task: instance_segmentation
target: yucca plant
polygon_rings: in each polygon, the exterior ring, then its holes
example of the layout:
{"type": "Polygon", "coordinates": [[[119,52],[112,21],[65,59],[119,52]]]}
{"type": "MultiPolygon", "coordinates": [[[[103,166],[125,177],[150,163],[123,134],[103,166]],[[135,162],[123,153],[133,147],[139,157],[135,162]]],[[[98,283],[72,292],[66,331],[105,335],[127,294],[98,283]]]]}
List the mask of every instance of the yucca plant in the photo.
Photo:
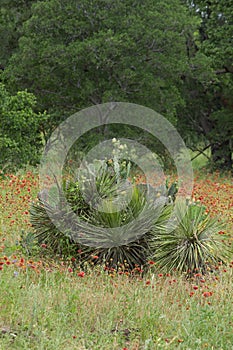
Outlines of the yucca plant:
{"type": "Polygon", "coordinates": [[[151,257],[159,265],[161,269],[169,272],[176,270],[190,274],[198,271],[205,273],[220,262],[224,262],[227,258],[227,245],[223,242],[222,238],[219,234],[223,229],[223,225],[217,218],[213,218],[207,213],[204,206],[193,203],[187,203],[186,201],[180,200],[176,205],[175,215],[167,226],[156,224],[153,229],[154,236],[151,242],[150,248],[153,253],[151,257]]]}
{"type": "Polygon", "coordinates": [[[70,213],[64,210],[63,215],[59,211],[62,207],[63,198],[55,202],[61,206],[58,211],[56,206],[52,206],[48,204],[54,200],[46,201],[39,194],[39,200],[31,205],[31,222],[34,229],[34,235],[40,245],[44,243],[57,255],[68,256],[72,255],[77,256],[77,251],[82,251],[82,260],[88,260],[93,256],[98,256],[97,263],[106,263],[110,267],[116,268],[123,263],[128,269],[132,269],[137,265],[141,266],[145,264],[150,253],[149,242],[151,234],[151,229],[158,217],[164,217],[163,220],[167,219],[168,211],[161,211],[162,204],[155,206],[154,200],[151,203],[147,201],[145,191],[141,190],[139,186],[125,183],[117,180],[112,173],[108,174],[108,169],[105,168],[98,173],[95,185],[97,190],[99,205],[96,209],[96,200],[92,198],[91,203],[86,203],[78,181],[65,180],[63,184],[63,191],[72,211],[79,217],[78,223],[70,233],[68,229],[66,223],[70,221],[70,213]],[[59,215],[61,231],[56,227],[50,218],[55,218],[59,215]],[[127,202],[128,191],[131,187],[130,200],[127,202]]]}
{"type": "Polygon", "coordinates": [[[49,205],[40,199],[31,205],[30,210],[30,220],[34,230],[34,236],[37,241],[39,245],[46,244],[48,251],[52,251],[55,255],[64,255],[68,256],[73,254],[75,250],[79,249],[78,245],[71,241],[71,239],[58,229],[55,225],[51,219],[51,217],[55,217],[57,210],[49,205]]]}
{"type": "MultiPolygon", "coordinates": [[[[69,232],[66,228],[67,221],[71,218],[71,213],[67,212],[67,208],[64,205],[64,199],[69,203],[71,211],[81,218],[85,219],[90,211],[95,202],[111,195],[116,191],[116,179],[104,169],[99,171],[95,180],[96,192],[97,199],[93,198],[84,198],[82,190],[83,190],[82,183],[72,179],[71,174],[65,174],[62,185],[64,187],[55,191],[55,195],[52,191],[42,190],[38,195],[38,200],[32,203],[30,209],[30,220],[33,227],[33,235],[39,245],[44,244],[48,247],[47,252],[52,251],[55,255],[64,256],[68,256],[76,254],[77,250],[89,253],[89,248],[78,243],[72,237],[73,232],[69,232]],[[59,218],[59,225],[60,229],[58,229],[51,218],[59,218]],[[59,198],[55,197],[59,194],[59,198]]],[[[89,188],[90,196],[94,194],[94,189],[89,188]]]]}
{"type": "Polygon", "coordinates": [[[107,202],[108,210],[90,211],[87,219],[89,226],[85,228],[85,223],[80,226],[87,235],[85,237],[88,241],[88,245],[96,248],[93,254],[99,256],[98,263],[106,262],[109,267],[117,268],[122,264],[129,269],[133,269],[137,265],[141,266],[145,265],[150,254],[150,246],[149,242],[151,238],[153,225],[156,225],[156,221],[165,222],[168,218],[170,214],[170,207],[162,210],[162,205],[154,206],[154,203],[148,203],[143,192],[136,186],[133,189],[131,200],[123,209],[118,211],[114,211],[114,205],[112,211],[110,209],[111,205],[111,201],[107,202]]]}
{"type": "MultiPolygon", "coordinates": [[[[62,189],[59,188],[55,193],[47,190],[42,190],[38,195],[38,200],[31,204],[30,213],[30,220],[33,227],[33,234],[39,245],[44,244],[48,247],[47,251],[50,251],[57,255],[65,257],[77,254],[77,251],[83,251],[82,257],[89,255],[89,251],[93,250],[86,246],[83,246],[72,238],[73,234],[72,230],[65,228],[70,226],[66,224],[70,219],[72,215],[69,214],[75,213],[80,218],[85,219],[91,209],[91,205],[95,204],[95,198],[88,198],[89,202],[83,197],[82,186],[78,181],[72,179],[71,174],[66,174],[63,180],[62,189]],[[65,198],[69,204],[72,212],[67,212],[67,208],[63,203],[65,198]],[[59,228],[56,226],[51,218],[59,218],[59,228]],[[59,192],[59,198],[53,198],[54,195],[57,196],[59,192]],[[57,203],[54,205],[50,204],[52,203],[57,203]]],[[[110,195],[115,189],[116,181],[113,176],[108,173],[104,170],[98,172],[95,184],[97,190],[98,200],[110,195]]],[[[95,190],[90,189],[90,194],[91,196],[95,190]]]]}
{"type": "Polygon", "coordinates": [[[61,198],[52,198],[53,193],[39,193],[39,201],[31,205],[31,222],[34,228],[34,234],[39,244],[45,244],[56,254],[64,256],[71,255],[76,255],[77,250],[83,252],[82,259],[87,260],[93,256],[98,256],[97,263],[106,263],[110,267],[116,268],[123,263],[128,269],[132,269],[137,265],[145,265],[149,255],[151,254],[149,241],[152,235],[152,228],[159,219],[161,225],[168,219],[172,206],[169,199],[170,192],[166,188],[164,193],[160,190],[147,186],[136,185],[130,182],[131,162],[121,158],[122,146],[117,141],[113,158],[107,161],[95,161],[90,164],[83,164],[78,174],[70,169],[64,177],[62,188],[55,192],[61,198]],[[50,218],[59,219],[59,230],[50,218]],[[71,214],[76,214],[77,221],[70,226],[74,218],[71,214]],[[64,205],[64,199],[69,203],[70,207],[64,205]],[[158,193],[162,194],[159,200],[156,200],[158,193]],[[162,209],[166,202],[165,209],[162,209]]]}

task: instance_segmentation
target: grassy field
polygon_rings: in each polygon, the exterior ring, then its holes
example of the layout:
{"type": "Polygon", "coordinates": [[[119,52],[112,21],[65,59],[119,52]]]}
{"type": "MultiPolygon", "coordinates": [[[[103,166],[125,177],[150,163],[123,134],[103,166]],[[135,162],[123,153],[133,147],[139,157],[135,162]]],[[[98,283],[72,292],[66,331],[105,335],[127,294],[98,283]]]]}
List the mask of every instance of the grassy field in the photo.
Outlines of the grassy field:
{"type": "MultiPolygon", "coordinates": [[[[74,270],[71,263],[64,264],[39,258],[31,258],[23,254],[18,244],[22,231],[27,232],[31,231],[29,220],[29,202],[36,197],[38,186],[37,176],[31,172],[15,176],[11,175],[4,180],[0,180],[0,286],[0,350],[10,349],[87,350],[115,350],[192,349],[226,350],[233,349],[233,304],[232,300],[233,290],[232,278],[233,274],[233,261],[226,266],[219,265],[209,277],[197,274],[188,282],[182,275],[164,275],[151,264],[147,275],[134,277],[127,275],[108,274],[99,268],[86,271],[74,270]]],[[[218,215],[227,221],[226,233],[231,233],[233,239],[233,191],[232,178],[216,173],[212,175],[197,174],[195,180],[194,197],[206,205],[213,215],[218,215]]]]}

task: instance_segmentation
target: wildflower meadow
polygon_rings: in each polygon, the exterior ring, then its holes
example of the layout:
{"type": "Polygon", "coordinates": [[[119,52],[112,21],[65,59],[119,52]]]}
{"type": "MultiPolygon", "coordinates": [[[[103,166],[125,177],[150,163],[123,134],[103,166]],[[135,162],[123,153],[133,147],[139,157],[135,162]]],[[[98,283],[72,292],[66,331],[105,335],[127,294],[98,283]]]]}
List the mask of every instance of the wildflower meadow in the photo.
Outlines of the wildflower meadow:
{"type": "MultiPolygon", "coordinates": [[[[65,259],[53,259],[46,253],[47,245],[43,244],[39,247],[30,250],[30,235],[25,235],[32,230],[30,219],[30,203],[36,200],[38,189],[38,175],[34,170],[15,175],[7,174],[0,180],[0,201],[1,215],[0,238],[0,285],[1,289],[0,318],[0,349],[96,349],[136,350],[163,349],[221,349],[225,350],[232,349],[233,339],[233,315],[232,290],[233,260],[225,264],[220,262],[206,275],[197,270],[189,279],[185,274],[174,271],[170,273],[161,272],[157,262],[149,259],[145,273],[139,266],[130,272],[126,270],[107,269],[94,263],[100,257],[94,256],[82,266],[76,265],[77,256],[70,256],[65,259]]],[[[230,176],[217,173],[206,176],[196,173],[192,200],[203,203],[211,214],[226,222],[225,229],[218,232],[220,238],[228,234],[227,244],[230,248],[232,242],[233,202],[233,187],[230,176]]]]}

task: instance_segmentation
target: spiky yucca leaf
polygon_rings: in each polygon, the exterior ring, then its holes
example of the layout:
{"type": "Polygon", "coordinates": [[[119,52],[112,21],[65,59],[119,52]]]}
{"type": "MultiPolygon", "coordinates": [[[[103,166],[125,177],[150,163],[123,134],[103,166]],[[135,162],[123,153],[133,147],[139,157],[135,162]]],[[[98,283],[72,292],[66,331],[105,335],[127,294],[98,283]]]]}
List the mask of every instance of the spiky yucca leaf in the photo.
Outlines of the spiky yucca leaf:
{"type": "MultiPolygon", "coordinates": [[[[33,227],[33,233],[35,238],[38,242],[38,244],[46,244],[48,248],[56,254],[64,256],[76,254],[77,250],[81,251],[83,252],[82,257],[87,256],[93,249],[83,245],[72,238],[72,236],[77,236],[79,233],[79,227],[76,225],[74,233],[72,229],[68,231],[66,223],[70,223],[70,219],[73,216],[67,211],[67,207],[63,205],[64,199],[68,202],[70,206],[69,210],[73,211],[79,218],[84,218],[91,209],[90,204],[94,204],[92,199],[89,204],[83,196],[82,187],[79,182],[72,179],[72,174],[68,174],[64,177],[62,185],[64,187],[55,191],[55,195],[59,194],[59,198],[55,198],[53,192],[46,190],[42,190],[38,195],[38,201],[31,204],[30,213],[30,220],[33,227]],[[59,223],[60,230],[54,223],[55,222],[59,223]],[[50,219],[54,217],[54,221],[50,219]]],[[[101,168],[97,175],[95,184],[99,198],[101,198],[111,195],[116,189],[116,180],[113,175],[110,174],[101,168]]],[[[90,190],[90,194],[92,194],[93,190],[90,190]]]]}
{"type": "Polygon", "coordinates": [[[152,231],[154,224],[163,227],[170,216],[172,206],[164,206],[161,204],[155,207],[153,203],[147,203],[143,191],[142,193],[138,187],[134,187],[132,197],[125,209],[117,212],[94,211],[90,213],[89,221],[93,226],[88,227],[88,231],[83,225],[83,231],[88,232],[87,235],[89,241],[89,245],[98,247],[95,252],[99,257],[99,261],[106,261],[109,265],[116,267],[120,263],[125,262],[131,269],[138,265],[145,265],[151,253],[150,248],[150,241],[153,237],[152,231]]]}
{"type": "MultiPolygon", "coordinates": [[[[38,202],[32,203],[30,210],[30,220],[33,227],[33,238],[37,241],[38,245],[46,244],[47,249],[43,251],[44,255],[47,251],[47,255],[51,253],[55,256],[62,257],[66,259],[68,257],[76,257],[78,262],[82,263],[89,260],[93,252],[93,248],[88,247],[81,244],[72,238],[72,233],[74,233],[64,229],[60,230],[56,227],[51,218],[55,218],[57,214],[57,210],[46,203],[39,200],[38,202]]],[[[66,220],[69,220],[69,215],[64,215],[64,220],[63,227],[66,227],[66,220]]]]}
{"type": "Polygon", "coordinates": [[[154,226],[153,232],[155,236],[151,242],[151,250],[155,253],[150,257],[157,262],[160,268],[170,272],[175,269],[179,271],[192,273],[196,271],[206,272],[210,268],[214,266],[220,261],[224,261],[227,256],[227,247],[222,240],[218,233],[223,229],[223,225],[215,218],[211,218],[206,212],[205,207],[194,204],[188,204],[184,201],[179,201],[176,206],[176,216],[168,227],[163,227],[154,226]]]}
{"type": "Polygon", "coordinates": [[[51,220],[51,216],[54,217],[56,213],[55,209],[40,200],[32,204],[30,208],[30,221],[33,227],[34,231],[34,236],[37,241],[39,245],[46,244],[48,248],[50,248],[54,253],[59,255],[63,255],[64,253],[69,255],[77,247],[72,247],[70,239],[61,232],[55,225],[51,220]]]}
{"type": "Polygon", "coordinates": [[[59,194],[60,198],[46,198],[53,193],[46,192],[38,203],[34,203],[31,208],[31,222],[34,228],[35,236],[40,244],[45,243],[57,254],[64,255],[78,250],[84,252],[82,258],[86,260],[93,255],[99,255],[98,263],[104,262],[115,267],[125,262],[130,269],[138,265],[144,265],[150,253],[149,242],[151,238],[152,227],[157,224],[162,227],[170,214],[171,206],[167,206],[163,210],[164,201],[155,201],[154,190],[149,192],[148,197],[145,189],[137,185],[133,185],[126,179],[122,180],[106,167],[100,168],[96,175],[93,165],[90,169],[85,170],[79,181],[74,181],[71,175],[64,178],[63,191],[54,191],[55,195],[59,194]],[[60,230],[55,226],[51,218],[58,222],[60,230]],[[69,203],[70,207],[64,205],[64,198],[69,203]],[[77,220],[73,220],[75,213],[77,220]]]}

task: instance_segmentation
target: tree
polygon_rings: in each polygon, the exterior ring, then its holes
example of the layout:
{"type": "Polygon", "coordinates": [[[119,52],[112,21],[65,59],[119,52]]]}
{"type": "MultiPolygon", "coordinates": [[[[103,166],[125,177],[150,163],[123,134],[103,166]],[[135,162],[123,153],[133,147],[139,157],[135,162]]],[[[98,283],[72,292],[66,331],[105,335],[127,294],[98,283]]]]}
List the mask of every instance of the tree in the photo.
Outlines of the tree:
{"type": "Polygon", "coordinates": [[[190,1],[191,10],[199,20],[199,28],[187,42],[187,51],[190,67],[190,74],[184,78],[184,85],[183,94],[186,100],[186,106],[181,113],[178,124],[180,130],[186,138],[191,137],[194,142],[193,149],[197,149],[198,141],[204,140],[204,146],[211,148],[211,159],[213,167],[223,169],[232,170],[233,160],[232,161],[233,121],[233,55],[232,34],[233,28],[232,19],[233,1],[224,2],[203,0],[190,1]]]}
{"type": "Polygon", "coordinates": [[[181,76],[185,73],[188,66],[186,58],[186,37],[192,29],[192,20],[187,14],[187,8],[177,0],[168,1],[136,0],[117,1],[104,0],[79,2],[72,0],[44,0],[33,4],[30,18],[24,22],[22,34],[19,40],[19,48],[12,56],[4,74],[6,80],[11,82],[11,87],[19,89],[27,88],[35,94],[42,109],[48,110],[51,116],[51,128],[57,125],[64,117],[85,107],[113,100],[138,103],[152,108],[175,121],[177,107],[182,105],[183,101],[180,92],[181,76]]]}
{"type": "Polygon", "coordinates": [[[32,94],[25,91],[20,91],[14,96],[10,95],[1,82],[0,85],[0,98],[1,102],[0,107],[0,152],[1,156],[0,161],[0,166],[4,171],[16,169],[27,164],[37,164],[39,157],[39,151],[42,145],[42,141],[40,134],[39,126],[45,115],[37,114],[33,111],[36,104],[36,99],[32,94]]]}
{"type": "Polygon", "coordinates": [[[8,63],[10,57],[14,53],[18,46],[18,40],[21,35],[22,26],[25,21],[30,17],[31,4],[37,0],[1,0],[0,15],[0,40],[1,44],[0,59],[0,69],[4,70],[8,63]]]}
{"type": "Polygon", "coordinates": [[[24,5],[21,10],[15,1],[4,0],[5,6],[15,13],[21,13],[19,29],[12,49],[7,54],[7,61],[3,76],[5,82],[10,90],[15,92],[26,88],[37,97],[37,109],[49,111],[50,118],[44,123],[42,131],[47,139],[55,127],[69,115],[91,105],[112,101],[125,101],[141,104],[160,112],[176,125],[190,147],[195,150],[199,148],[200,142],[205,147],[211,148],[212,164],[223,169],[232,169],[233,99],[232,64],[233,52],[231,39],[232,23],[232,0],[220,3],[214,0],[187,0],[157,1],[147,0],[143,2],[136,0],[117,1],[104,0],[90,1],[84,0],[80,3],[74,0],[45,0],[41,1],[21,0],[24,5]]]}

